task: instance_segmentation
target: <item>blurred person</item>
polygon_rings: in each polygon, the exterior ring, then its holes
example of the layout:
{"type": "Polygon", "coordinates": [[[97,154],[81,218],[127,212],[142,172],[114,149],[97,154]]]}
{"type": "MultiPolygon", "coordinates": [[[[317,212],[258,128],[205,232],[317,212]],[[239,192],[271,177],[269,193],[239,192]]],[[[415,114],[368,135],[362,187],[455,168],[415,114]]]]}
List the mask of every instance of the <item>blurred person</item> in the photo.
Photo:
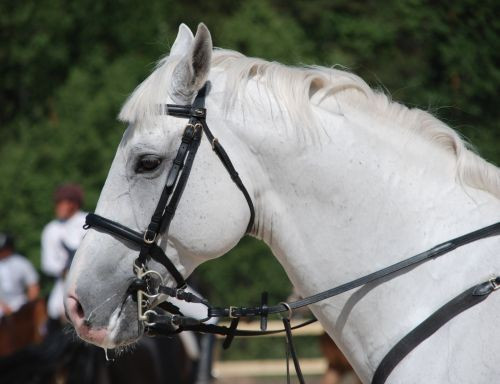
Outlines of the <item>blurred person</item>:
{"type": "Polygon", "coordinates": [[[34,300],[38,297],[40,290],[38,282],[38,274],[29,260],[19,254],[15,253],[14,241],[11,235],[4,233],[0,233],[0,318],[10,315],[18,310],[26,303],[34,300]]]}
{"type": "Polygon", "coordinates": [[[56,189],[54,193],[55,213],[56,218],[47,224],[43,229],[41,241],[42,248],[41,261],[41,266],[44,273],[56,279],[48,301],[47,308],[48,314],[51,321],[48,328],[56,327],[65,321],[64,307],[63,303],[64,277],[70,265],[74,255],[84,235],[85,231],[83,227],[85,220],[86,213],[81,211],[84,197],[83,189],[78,184],[63,184],[56,189]]]}

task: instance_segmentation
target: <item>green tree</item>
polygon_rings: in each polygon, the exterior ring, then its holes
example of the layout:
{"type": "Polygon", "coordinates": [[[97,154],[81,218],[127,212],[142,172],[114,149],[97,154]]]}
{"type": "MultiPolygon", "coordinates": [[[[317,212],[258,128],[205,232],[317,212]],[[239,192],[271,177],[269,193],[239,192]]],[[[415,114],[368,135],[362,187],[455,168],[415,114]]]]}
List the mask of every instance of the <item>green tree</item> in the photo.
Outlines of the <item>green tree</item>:
{"type": "MultiPolygon", "coordinates": [[[[17,235],[20,249],[38,265],[39,259],[39,240],[41,229],[52,217],[52,191],[57,184],[69,180],[80,182],[87,191],[86,210],[93,210],[123,130],[115,118],[126,97],[153,68],[154,61],[166,53],[174,40],[179,22],[186,22],[193,30],[199,21],[204,21],[210,28],[216,45],[241,51],[246,54],[291,64],[342,65],[362,76],[373,86],[391,93],[395,100],[430,110],[469,137],[485,157],[496,163],[500,163],[500,145],[499,111],[496,98],[500,83],[499,9],[498,2],[461,0],[450,3],[439,3],[420,0],[383,2],[343,0],[333,2],[325,0],[300,1],[270,0],[201,2],[177,2],[172,0],[128,1],[89,1],[38,0],[0,3],[0,71],[2,78],[0,97],[0,230],[8,229],[17,235]]],[[[231,302],[256,303],[262,289],[267,288],[276,300],[284,298],[290,288],[282,269],[261,243],[245,238],[239,248],[220,260],[214,261],[201,268],[200,275],[211,288],[214,301],[222,303],[231,302]]]]}

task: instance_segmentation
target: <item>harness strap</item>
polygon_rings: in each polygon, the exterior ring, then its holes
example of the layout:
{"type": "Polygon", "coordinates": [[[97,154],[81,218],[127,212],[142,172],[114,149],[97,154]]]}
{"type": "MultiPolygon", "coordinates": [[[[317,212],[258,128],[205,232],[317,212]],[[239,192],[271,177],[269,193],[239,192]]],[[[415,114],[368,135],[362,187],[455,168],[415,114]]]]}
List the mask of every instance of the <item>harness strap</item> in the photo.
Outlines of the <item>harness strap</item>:
{"type": "MultiPolygon", "coordinates": [[[[284,329],[286,334],[286,341],[287,355],[289,354],[291,355],[295,370],[300,384],[305,384],[305,382],[300,366],[293,342],[291,330],[290,319],[288,318],[283,318],[282,320],[284,325],[284,329]]],[[[287,382],[290,382],[290,379],[288,365],[288,357],[287,359],[287,382]]]]}
{"type": "MultiPolygon", "coordinates": [[[[287,303],[291,310],[297,309],[330,298],[366,284],[394,274],[400,271],[443,255],[459,247],[480,239],[500,234],[500,222],[494,224],[480,229],[448,241],[440,244],[426,251],[382,269],[338,286],[294,302],[287,303]]],[[[251,317],[278,313],[290,310],[285,304],[278,304],[278,305],[267,307],[241,307],[209,308],[208,317],[251,317]]]]}
{"type": "Polygon", "coordinates": [[[233,318],[231,321],[229,329],[229,333],[226,337],[222,345],[223,349],[227,350],[230,346],[231,345],[235,335],[235,331],[237,330],[238,323],[239,325],[240,318],[233,318]]]}
{"type": "Polygon", "coordinates": [[[173,205],[176,207],[182,193],[188,176],[190,171],[191,167],[187,165],[189,157],[194,158],[199,144],[200,134],[195,128],[194,124],[190,123],[186,127],[183,134],[180,145],[175,158],[167,176],[165,185],[150,222],[147,231],[151,233],[151,238],[153,242],[156,236],[160,231],[160,227],[164,227],[163,223],[166,209],[172,206],[172,201],[176,195],[176,200],[173,205]],[[179,182],[178,180],[182,170],[182,175],[188,174],[185,178],[181,176],[179,182]],[[173,192],[174,196],[170,199],[173,192]]]}
{"type": "MultiPolygon", "coordinates": [[[[203,333],[216,334],[224,336],[232,335],[233,336],[249,337],[276,334],[285,332],[285,329],[261,331],[262,330],[250,330],[232,329],[229,327],[210,324],[200,323],[199,320],[191,319],[192,324],[188,324],[184,319],[179,317],[180,325],[175,329],[172,328],[172,322],[170,319],[173,316],[152,313],[149,318],[152,324],[147,327],[146,331],[149,336],[165,336],[186,331],[191,331],[203,333]],[[165,333],[165,328],[167,328],[171,331],[165,333]],[[166,317],[170,318],[167,320],[166,317]]],[[[291,330],[295,330],[311,324],[317,321],[317,319],[311,319],[290,328],[291,330]]]]}
{"type": "Polygon", "coordinates": [[[219,142],[217,138],[215,138],[205,121],[201,121],[204,131],[208,139],[212,146],[213,151],[215,152],[221,161],[228,172],[230,176],[233,181],[243,194],[248,204],[250,211],[250,217],[249,222],[247,226],[246,232],[249,234],[253,226],[255,216],[255,212],[252,200],[238,173],[234,167],[227,153],[219,142]]]}
{"type": "Polygon", "coordinates": [[[376,370],[372,380],[372,384],[383,384],[396,366],[415,348],[438,330],[449,321],[462,312],[484,301],[492,292],[500,287],[500,275],[495,278],[490,280],[476,285],[468,289],[447,303],[436,311],[399,341],[386,355],[380,363],[376,370]]]}
{"type": "Polygon", "coordinates": [[[196,154],[201,140],[201,129],[197,129],[199,130],[195,133],[195,139],[191,145],[189,153],[185,162],[183,170],[176,187],[168,204],[165,208],[161,221],[161,225],[159,231],[161,233],[165,236],[167,235],[170,224],[173,218],[178,205],[190,174],[194,160],[196,154]]]}
{"type": "Polygon", "coordinates": [[[206,306],[210,306],[207,300],[183,289],[178,289],[167,287],[169,286],[160,285],[158,288],[158,292],[169,296],[177,298],[179,300],[184,301],[190,303],[197,303],[202,304],[206,306]]]}

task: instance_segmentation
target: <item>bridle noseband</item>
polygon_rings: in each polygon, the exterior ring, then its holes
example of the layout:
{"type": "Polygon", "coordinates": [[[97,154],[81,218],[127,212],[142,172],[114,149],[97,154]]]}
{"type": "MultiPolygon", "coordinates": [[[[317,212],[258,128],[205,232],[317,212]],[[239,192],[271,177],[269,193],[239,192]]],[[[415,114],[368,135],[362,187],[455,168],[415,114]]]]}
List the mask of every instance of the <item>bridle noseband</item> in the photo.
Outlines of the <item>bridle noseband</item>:
{"type": "MultiPolygon", "coordinates": [[[[130,284],[128,292],[137,295],[138,316],[149,334],[170,334],[188,330],[225,335],[224,348],[228,348],[234,336],[250,336],[286,332],[288,348],[293,360],[299,381],[304,383],[297,357],[294,350],[291,335],[292,330],[312,323],[315,319],[309,320],[295,327],[290,326],[290,318],[293,310],[313,304],[408,269],[446,254],[460,247],[483,238],[500,235],[500,222],[477,230],[437,245],[426,251],[341,285],[291,303],[282,303],[272,306],[267,306],[267,294],[263,295],[260,306],[250,307],[240,307],[232,306],[220,308],[210,306],[206,300],[184,290],[187,286],[183,276],[157,243],[159,235],[166,237],[188,179],[203,133],[207,136],[214,151],[247,201],[250,211],[250,217],[246,232],[250,232],[253,226],[255,214],[252,199],[224,149],[207,126],[206,119],[205,99],[209,85],[208,81],[199,92],[191,105],[165,104],[160,107],[159,113],[189,119],[184,131],[178,151],[167,176],[166,182],[147,229],[142,233],[93,213],[87,215],[85,229],[92,227],[140,246],[139,254],[134,263],[134,272],[138,278],[130,284]],[[199,320],[185,316],[170,302],[160,302],[154,309],[150,308],[152,302],[162,294],[188,302],[201,303],[207,307],[207,318],[199,320]],[[167,287],[158,271],[147,269],[147,263],[150,258],[164,266],[176,282],[176,288],[167,287]],[[261,331],[238,330],[237,326],[240,317],[261,317],[261,331]],[[284,330],[266,331],[267,315],[289,312],[283,320],[284,330]],[[232,319],[230,327],[204,324],[211,317],[228,317],[232,319]]],[[[459,313],[483,301],[494,291],[500,288],[500,276],[494,276],[488,280],[475,285],[440,308],[412,331],[386,355],[375,372],[372,383],[383,384],[396,364],[421,342],[459,313]]]]}

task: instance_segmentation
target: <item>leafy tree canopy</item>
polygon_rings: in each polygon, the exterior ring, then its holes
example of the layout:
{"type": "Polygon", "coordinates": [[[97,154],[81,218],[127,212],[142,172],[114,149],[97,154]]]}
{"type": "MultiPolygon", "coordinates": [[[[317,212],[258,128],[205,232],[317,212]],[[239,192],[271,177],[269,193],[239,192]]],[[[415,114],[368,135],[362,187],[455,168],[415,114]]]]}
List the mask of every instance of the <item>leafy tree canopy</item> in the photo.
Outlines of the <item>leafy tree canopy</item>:
{"type": "MultiPolygon", "coordinates": [[[[472,140],[483,156],[498,164],[500,157],[497,97],[500,81],[500,27],[498,2],[463,0],[453,2],[405,1],[314,0],[310,1],[258,0],[239,2],[224,0],[215,2],[158,0],[140,1],[39,0],[0,3],[0,67],[2,75],[0,98],[0,228],[16,234],[21,251],[39,265],[39,241],[41,229],[52,217],[52,190],[63,181],[79,181],[87,191],[86,210],[93,210],[123,130],[115,118],[126,97],[153,68],[154,61],[166,53],[173,42],[179,22],[186,22],[193,30],[201,20],[211,28],[215,45],[238,50],[248,55],[294,64],[342,65],[366,79],[372,86],[385,89],[395,100],[430,110],[472,140]]],[[[201,274],[214,295],[224,301],[250,302],[257,299],[260,291],[266,288],[283,298],[290,288],[280,267],[261,243],[246,238],[234,254],[202,267],[201,274]],[[268,287],[272,276],[283,276],[275,287],[268,287]]]]}

